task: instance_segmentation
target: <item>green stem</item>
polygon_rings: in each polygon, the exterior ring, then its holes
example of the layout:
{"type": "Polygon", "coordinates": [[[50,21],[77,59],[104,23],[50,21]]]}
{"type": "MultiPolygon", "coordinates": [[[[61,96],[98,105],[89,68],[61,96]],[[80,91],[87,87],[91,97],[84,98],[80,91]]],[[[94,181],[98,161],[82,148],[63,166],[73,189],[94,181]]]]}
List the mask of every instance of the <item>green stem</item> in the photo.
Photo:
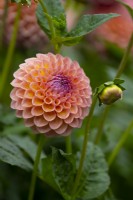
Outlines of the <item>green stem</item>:
{"type": "Polygon", "coordinates": [[[127,139],[130,133],[133,128],[133,120],[129,125],[128,127],[123,134],[119,141],[115,147],[108,160],[109,167],[111,165],[118,154],[121,148],[127,139]]]}
{"type": "Polygon", "coordinates": [[[128,45],[125,52],[120,64],[117,72],[115,78],[119,78],[123,72],[126,66],[126,65],[128,58],[129,55],[132,47],[133,45],[133,32],[128,43],[128,45]]]}
{"type": "Polygon", "coordinates": [[[102,115],[98,128],[98,130],[95,140],[95,142],[93,143],[98,144],[101,139],[102,136],[104,123],[108,114],[110,107],[111,106],[106,106],[106,107],[103,112],[102,115]]]}
{"type": "Polygon", "coordinates": [[[71,135],[70,135],[66,137],[66,152],[68,153],[72,153],[72,146],[71,139],[71,135]]]}
{"type": "Polygon", "coordinates": [[[12,59],[15,47],[17,34],[18,30],[20,16],[21,10],[21,4],[18,4],[18,7],[16,16],[14,25],[13,30],[12,36],[11,39],[8,50],[6,59],[5,60],[4,67],[3,65],[3,70],[1,76],[0,91],[0,99],[3,95],[3,93],[5,89],[5,84],[7,80],[8,75],[10,70],[10,66],[12,59]]]}
{"type": "Polygon", "coordinates": [[[38,167],[40,159],[41,153],[43,148],[44,140],[44,136],[45,135],[41,134],[39,140],[38,147],[35,159],[33,170],[32,176],[31,183],[30,187],[28,200],[33,200],[33,199],[35,188],[36,179],[38,167]]]}
{"type": "MultiPolygon", "coordinates": [[[[125,51],[124,55],[122,59],[117,72],[115,76],[115,78],[119,78],[123,72],[126,66],[127,60],[130,53],[131,49],[133,45],[133,32],[132,34],[127,47],[125,51]]],[[[101,136],[102,138],[103,128],[107,117],[108,111],[109,113],[110,106],[106,106],[100,120],[97,134],[95,141],[95,142],[97,145],[99,141],[100,143],[101,136]]]]}
{"type": "Polygon", "coordinates": [[[3,32],[4,33],[6,23],[6,19],[8,7],[8,0],[5,0],[4,11],[1,22],[0,31],[1,29],[0,34],[0,53],[2,49],[3,32]]]}
{"type": "Polygon", "coordinates": [[[93,98],[92,105],[90,109],[89,116],[88,114],[87,121],[85,129],[84,139],[82,148],[81,157],[80,159],[78,171],[76,177],[73,188],[72,193],[72,200],[75,199],[75,194],[77,190],[77,186],[78,187],[82,172],[84,162],[86,154],[87,145],[88,143],[89,133],[91,121],[93,114],[94,110],[97,100],[97,96],[94,96],[93,98]]]}
{"type": "Polygon", "coordinates": [[[40,3],[45,14],[50,28],[51,32],[51,39],[52,37],[51,42],[53,45],[56,53],[59,53],[60,49],[61,46],[57,43],[56,38],[56,34],[55,29],[51,16],[48,15],[47,9],[44,4],[42,0],[39,0],[40,3]]]}

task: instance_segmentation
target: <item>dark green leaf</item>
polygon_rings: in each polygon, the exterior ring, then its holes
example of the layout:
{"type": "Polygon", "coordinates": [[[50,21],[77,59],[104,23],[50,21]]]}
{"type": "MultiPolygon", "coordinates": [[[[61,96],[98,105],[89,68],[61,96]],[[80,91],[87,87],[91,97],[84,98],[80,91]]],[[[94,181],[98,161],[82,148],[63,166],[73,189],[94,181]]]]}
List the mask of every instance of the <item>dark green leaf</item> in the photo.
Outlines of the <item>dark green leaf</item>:
{"type": "Polygon", "coordinates": [[[128,11],[132,18],[133,20],[133,8],[131,7],[127,4],[120,0],[116,0],[123,5],[128,11]]]}
{"type": "Polygon", "coordinates": [[[97,28],[99,26],[110,19],[114,17],[116,17],[120,15],[113,13],[109,13],[111,14],[100,14],[86,15],[82,16],[75,28],[73,29],[67,34],[65,39],[64,40],[64,44],[67,45],[71,45],[78,43],[83,36],[91,32],[97,28]]]}
{"type": "MultiPolygon", "coordinates": [[[[101,195],[108,189],[110,182],[110,181],[107,171],[108,173],[108,167],[103,154],[100,148],[90,143],[88,145],[86,157],[83,170],[81,179],[78,190],[77,191],[77,197],[80,199],[87,200],[91,199],[96,198],[101,195]]],[[[80,158],[81,154],[82,153],[78,153],[78,159],[80,158]]]]}
{"type": "Polygon", "coordinates": [[[114,84],[120,84],[126,82],[122,79],[117,78],[115,79],[114,80],[114,84]]]}
{"type": "Polygon", "coordinates": [[[52,151],[53,168],[53,172],[55,181],[58,186],[63,197],[67,200],[71,199],[71,194],[74,181],[75,169],[75,160],[72,155],[64,153],[62,150],[60,150],[53,148],[52,151]]]}
{"type": "Polygon", "coordinates": [[[46,33],[48,36],[49,37],[51,38],[52,36],[51,29],[50,31],[49,21],[51,21],[50,23],[51,23],[54,29],[55,35],[57,37],[66,33],[66,18],[65,14],[64,9],[60,1],[61,0],[42,0],[44,7],[40,4],[38,6],[36,13],[38,21],[41,27],[46,33]]]}
{"type": "Polygon", "coordinates": [[[53,174],[52,157],[51,159],[51,157],[47,157],[47,158],[42,159],[42,171],[39,176],[40,176],[40,178],[53,188],[57,191],[60,192],[60,191],[57,184],[56,184],[53,174]]]}
{"type": "MultiPolygon", "coordinates": [[[[12,142],[15,146],[16,145],[21,149],[26,152],[29,157],[34,161],[35,159],[36,154],[37,150],[37,145],[28,137],[24,137],[16,135],[11,135],[7,137],[12,141],[12,142]]],[[[41,155],[41,159],[43,159],[45,156],[43,152],[41,155]]]]}
{"type": "Polygon", "coordinates": [[[18,146],[13,143],[8,137],[1,136],[0,139],[0,160],[7,163],[11,165],[14,165],[26,170],[30,170],[32,169],[32,165],[29,161],[24,155],[22,151],[18,148],[18,146]]]}
{"type": "Polygon", "coordinates": [[[113,194],[110,188],[103,196],[102,199],[105,200],[116,200],[116,199],[113,194]]]}

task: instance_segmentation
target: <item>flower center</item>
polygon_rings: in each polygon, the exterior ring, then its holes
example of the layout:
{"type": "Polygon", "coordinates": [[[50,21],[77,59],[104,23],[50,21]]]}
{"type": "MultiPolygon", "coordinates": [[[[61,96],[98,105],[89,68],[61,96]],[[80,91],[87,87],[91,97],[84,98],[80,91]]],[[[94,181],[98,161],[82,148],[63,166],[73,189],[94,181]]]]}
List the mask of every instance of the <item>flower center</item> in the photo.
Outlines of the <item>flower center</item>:
{"type": "Polygon", "coordinates": [[[61,74],[57,74],[59,75],[55,75],[54,77],[50,82],[51,87],[58,92],[68,93],[72,88],[71,82],[68,77],[65,76],[61,74]]]}

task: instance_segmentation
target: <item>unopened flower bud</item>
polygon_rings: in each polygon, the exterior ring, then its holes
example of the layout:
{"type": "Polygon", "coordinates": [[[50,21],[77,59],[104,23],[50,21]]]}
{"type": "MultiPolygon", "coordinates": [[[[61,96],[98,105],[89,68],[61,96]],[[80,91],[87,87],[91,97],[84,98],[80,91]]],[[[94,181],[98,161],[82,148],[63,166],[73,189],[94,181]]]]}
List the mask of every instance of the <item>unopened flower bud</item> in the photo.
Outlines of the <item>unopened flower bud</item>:
{"type": "Polygon", "coordinates": [[[113,103],[119,99],[123,98],[122,97],[122,93],[123,93],[122,89],[118,86],[114,84],[108,86],[106,86],[98,96],[99,98],[100,104],[104,104],[109,105],[113,103]]]}

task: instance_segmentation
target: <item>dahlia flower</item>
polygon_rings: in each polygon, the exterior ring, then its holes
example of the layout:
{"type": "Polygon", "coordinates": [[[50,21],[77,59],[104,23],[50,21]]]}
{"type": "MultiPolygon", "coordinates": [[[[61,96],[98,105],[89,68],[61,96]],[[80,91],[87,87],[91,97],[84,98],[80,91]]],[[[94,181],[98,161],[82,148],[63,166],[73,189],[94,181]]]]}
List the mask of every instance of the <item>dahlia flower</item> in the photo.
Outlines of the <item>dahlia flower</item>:
{"type": "Polygon", "coordinates": [[[83,70],[76,61],[72,61],[70,58],[61,56],[60,54],[55,55],[51,53],[46,54],[37,54],[36,58],[30,58],[25,60],[25,63],[21,64],[19,69],[14,73],[14,79],[11,84],[14,88],[11,92],[10,96],[12,100],[11,104],[11,108],[15,109],[17,117],[23,118],[26,126],[30,127],[36,131],[34,132],[45,134],[49,136],[58,135],[69,135],[73,128],[78,128],[82,125],[82,120],[88,115],[90,104],[91,106],[91,91],[90,82],[88,78],[85,74],[83,70]]]}
{"type": "MultiPolygon", "coordinates": [[[[39,26],[37,22],[36,16],[35,11],[36,13],[37,2],[36,4],[33,0],[31,6],[23,5],[21,9],[21,14],[19,24],[19,28],[17,38],[17,46],[18,46],[26,48],[35,47],[39,49],[44,47],[44,42],[46,42],[46,37],[44,33],[39,26]]],[[[12,33],[13,27],[14,22],[17,10],[17,4],[15,3],[9,3],[8,6],[8,12],[6,20],[6,25],[4,35],[4,41],[8,44],[10,41],[12,33]]],[[[0,0],[0,23],[2,23],[2,17],[4,10],[4,0],[0,0]]]]}

